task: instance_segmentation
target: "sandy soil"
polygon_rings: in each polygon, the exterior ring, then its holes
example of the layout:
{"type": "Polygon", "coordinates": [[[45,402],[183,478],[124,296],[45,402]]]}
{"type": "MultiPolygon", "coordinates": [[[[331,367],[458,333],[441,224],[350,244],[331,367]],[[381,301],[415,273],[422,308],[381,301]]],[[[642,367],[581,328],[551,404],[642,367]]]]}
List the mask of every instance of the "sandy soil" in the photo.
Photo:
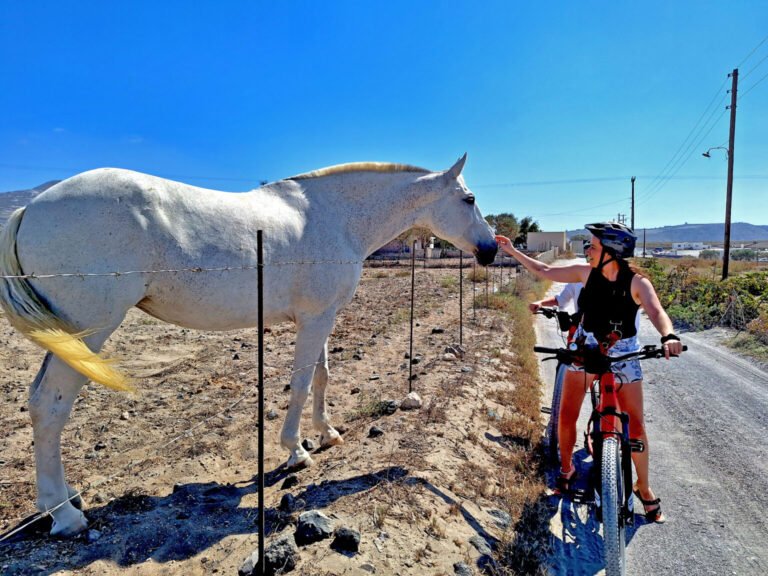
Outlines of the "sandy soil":
{"type": "MultiPolygon", "coordinates": [[[[488,399],[492,391],[514,387],[506,361],[510,329],[494,311],[479,309],[473,322],[471,283],[465,286],[464,359],[444,360],[445,346],[458,342],[458,270],[417,270],[417,297],[414,354],[422,357],[414,367],[414,388],[425,402],[421,410],[380,415],[373,410],[379,400],[401,400],[408,391],[408,326],[410,274],[402,269],[367,269],[353,302],[340,314],[331,339],[330,415],[345,437],[345,445],[313,453],[315,466],[298,472],[299,484],[288,490],[280,489],[287,473],[279,467],[288,455],[279,447],[279,432],[289,399],[288,386],[294,334],[293,325],[274,325],[266,336],[266,411],[273,409],[279,416],[266,422],[267,526],[271,538],[292,530],[296,516],[277,513],[280,500],[287,491],[330,517],[335,525],[357,528],[363,536],[358,554],[346,556],[329,549],[330,539],[300,549],[301,559],[294,574],[325,574],[391,574],[453,574],[456,561],[474,565],[480,555],[469,538],[503,538],[503,531],[489,511],[497,507],[493,497],[502,488],[496,457],[511,449],[495,426],[506,409],[488,399]],[[379,438],[367,437],[373,423],[385,431],[379,438]]],[[[257,545],[256,331],[206,333],[178,328],[133,311],[105,348],[108,355],[121,357],[128,372],[138,378],[138,394],[124,396],[90,384],[81,392],[62,440],[65,467],[69,483],[81,490],[92,532],[70,540],[50,539],[42,520],[0,547],[0,571],[4,574],[233,574],[257,545]]],[[[20,526],[23,518],[34,513],[34,468],[31,427],[26,409],[27,389],[41,363],[42,351],[16,334],[4,320],[0,328],[0,423],[0,532],[20,526]]],[[[302,436],[318,442],[310,423],[310,398],[302,422],[302,436]]]]}

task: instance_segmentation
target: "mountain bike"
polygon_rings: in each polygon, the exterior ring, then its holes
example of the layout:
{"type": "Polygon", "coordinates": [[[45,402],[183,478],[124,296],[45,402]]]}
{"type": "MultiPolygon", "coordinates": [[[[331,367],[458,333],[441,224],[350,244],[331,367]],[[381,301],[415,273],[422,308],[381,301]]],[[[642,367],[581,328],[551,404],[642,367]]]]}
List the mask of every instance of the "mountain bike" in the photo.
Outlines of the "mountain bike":
{"type": "MultiPolygon", "coordinates": [[[[563,383],[567,369],[567,365],[559,361],[555,371],[555,377],[551,402],[549,407],[543,407],[542,412],[549,415],[545,436],[547,448],[547,456],[551,463],[555,464],[559,463],[559,443],[558,430],[560,405],[563,383]]],[[[569,343],[577,325],[573,320],[573,317],[566,312],[554,307],[539,307],[535,313],[542,315],[549,319],[556,319],[561,332],[568,335],[564,337],[564,343],[569,343]]]]}
{"type": "Polygon", "coordinates": [[[544,360],[556,359],[559,365],[569,365],[575,362],[584,366],[585,372],[597,376],[590,385],[590,396],[593,408],[586,435],[587,450],[593,458],[593,467],[590,476],[597,522],[602,522],[604,529],[604,551],[606,576],[623,576],[626,570],[625,557],[625,528],[634,523],[631,453],[645,451],[643,441],[629,438],[629,415],[620,409],[617,392],[622,384],[617,383],[610,364],[635,359],[664,358],[664,349],[653,345],[648,345],[638,351],[615,357],[610,357],[601,352],[599,348],[585,348],[571,342],[568,348],[550,348],[535,346],[534,352],[555,355],[544,360]]]}

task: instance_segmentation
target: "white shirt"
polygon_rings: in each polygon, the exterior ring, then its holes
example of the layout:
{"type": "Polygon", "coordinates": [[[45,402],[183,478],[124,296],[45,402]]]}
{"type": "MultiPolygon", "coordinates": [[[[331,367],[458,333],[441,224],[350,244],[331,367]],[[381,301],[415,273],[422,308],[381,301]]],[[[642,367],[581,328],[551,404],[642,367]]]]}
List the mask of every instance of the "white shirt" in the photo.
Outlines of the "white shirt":
{"type": "Polygon", "coordinates": [[[577,299],[583,287],[582,282],[579,282],[566,284],[565,286],[559,294],[554,297],[557,300],[558,308],[572,314],[576,313],[577,309],[577,299]]]}

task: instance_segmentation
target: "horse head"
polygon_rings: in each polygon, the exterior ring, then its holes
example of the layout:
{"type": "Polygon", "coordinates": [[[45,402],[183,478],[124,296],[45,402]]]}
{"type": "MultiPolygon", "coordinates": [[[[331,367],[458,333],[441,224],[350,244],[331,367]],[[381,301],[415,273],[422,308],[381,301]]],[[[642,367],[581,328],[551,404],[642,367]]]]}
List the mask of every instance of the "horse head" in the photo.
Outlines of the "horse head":
{"type": "Polygon", "coordinates": [[[481,265],[489,265],[494,261],[497,250],[497,245],[493,231],[480,212],[473,193],[466,185],[461,174],[467,157],[466,153],[449,169],[434,175],[434,180],[440,191],[439,197],[424,214],[424,225],[432,230],[436,235],[449,241],[459,248],[474,255],[481,265]]]}

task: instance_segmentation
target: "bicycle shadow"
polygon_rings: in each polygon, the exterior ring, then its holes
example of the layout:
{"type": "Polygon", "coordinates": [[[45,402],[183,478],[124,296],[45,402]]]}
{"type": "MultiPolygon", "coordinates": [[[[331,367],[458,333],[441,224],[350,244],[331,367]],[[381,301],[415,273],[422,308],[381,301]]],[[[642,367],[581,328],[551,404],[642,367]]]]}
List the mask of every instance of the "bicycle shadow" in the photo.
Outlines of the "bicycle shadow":
{"type": "MultiPolygon", "coordinates": [[[[593,461],[585,448],[574,452],[573,460],[578,476],[575,486],[577,495],[573,497],[553,494],[549,496],[552,515],[550,519],[552,542],[550,570],[552,574],[575,574],[590,575],[597,574],[604,570],[603,543],[602,525],[596,520],[593,498],[593,491],[588,479],[593,461]]],[[[642,506],[636,501],[635,523],[625,529],[626,544],[627,548],[640,528],[648,524],[640,513],[642,506]]],[[[549,485],[554,485],[557,469],[548,473],[549,485]]]]}

